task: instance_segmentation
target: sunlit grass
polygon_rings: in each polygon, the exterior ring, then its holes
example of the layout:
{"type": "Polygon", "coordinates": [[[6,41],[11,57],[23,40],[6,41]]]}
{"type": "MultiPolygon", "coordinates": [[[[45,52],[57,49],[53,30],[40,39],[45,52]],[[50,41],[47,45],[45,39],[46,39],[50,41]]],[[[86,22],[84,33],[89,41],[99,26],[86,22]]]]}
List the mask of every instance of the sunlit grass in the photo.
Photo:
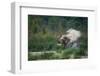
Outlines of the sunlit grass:
{"type": "MultiPolygon", "coordinates": [[[[36,52],[29,52],[28,55],[28,60],[31,60],[29,61],[34,60],[43,60],[56,59],[71,59],[84,58],[82,57],[86,58],[88,56],[84,54],[83,55],[79,54],[81,53],[81,50],[80,49],[76,49],[70,48],[68,49],[60,50],[56,51],[54,50],[50,51],[36,52]]],[[[83,52],[83,51],[82,50],[82,52],[83,52]]]]}

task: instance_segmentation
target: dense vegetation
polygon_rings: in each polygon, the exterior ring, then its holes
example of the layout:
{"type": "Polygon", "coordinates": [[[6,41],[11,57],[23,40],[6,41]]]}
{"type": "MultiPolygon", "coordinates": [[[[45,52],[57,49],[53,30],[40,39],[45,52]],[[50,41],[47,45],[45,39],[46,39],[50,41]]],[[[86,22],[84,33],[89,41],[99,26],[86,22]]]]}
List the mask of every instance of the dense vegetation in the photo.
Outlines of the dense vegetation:
{"type": "Polygon", "coordinates": [[[66,16],[68,17],[62,16],[46,16],[32,15],[28,15],[28,60],[32,60],[49,59],[63,59],[78,58],[82,58],[87,57],[88,53],[87,55],[88,47],[87,43],[88,41],[88,34],[87,36],[88,29],[87,31],[88,25],[88,18],[86,17],[70,17],[66,16]],[[79,49],[67,48],[63,48],[63,46],[57,46],[57,37],[62,34],[64,34],[68,29],[72,28],[73,28],[77,30],[81,31],[82,35],[80,39],[80,47],[79,49]]]}

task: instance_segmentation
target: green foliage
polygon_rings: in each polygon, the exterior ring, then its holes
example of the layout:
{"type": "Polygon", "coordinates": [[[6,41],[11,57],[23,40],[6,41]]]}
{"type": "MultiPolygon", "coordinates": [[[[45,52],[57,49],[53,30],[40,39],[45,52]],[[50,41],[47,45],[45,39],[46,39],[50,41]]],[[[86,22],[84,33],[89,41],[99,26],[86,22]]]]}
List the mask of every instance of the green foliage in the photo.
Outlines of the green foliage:
{"type": "Polygon", "coordinates": [[[86,17],[72,17],[56,16],[46,16],[32,15],[28,15],[28,52],[29,52],[28,56],[28,60],[32,60],[47,59],[65,59],[76,58],[80,58],[87,57],[88,53],[87,54],[88,48],[88,44],[87,46],[88,38],[87,33],[88,18],[86,17]],[[80,47],[79,49],[69,48],[64,49],[63,46],[57,46],[57,36],[58,36],[65,33],[68,29],[71,29],[69,28],[77,29],[75,30],[80,30],[82,34],[82,37],[80,39],[80,47]],[[51,52],[48,52],[49,51],[51,52]]]}
{"type": "Polygon", "coordinates": [[[79,49],[70,48],[66,49],[57,51],[54,50],[50,51],[36,52],[29,52],[28,57],[29,55],[28,60],[32,61],[30,60],[42,60],[45,59],[45,60],[49,59],[47,60],[52,59],[74,59],[81,58],[85,58],[88,56],[84,53],[86,53],[86,50],[79,49]]]}

